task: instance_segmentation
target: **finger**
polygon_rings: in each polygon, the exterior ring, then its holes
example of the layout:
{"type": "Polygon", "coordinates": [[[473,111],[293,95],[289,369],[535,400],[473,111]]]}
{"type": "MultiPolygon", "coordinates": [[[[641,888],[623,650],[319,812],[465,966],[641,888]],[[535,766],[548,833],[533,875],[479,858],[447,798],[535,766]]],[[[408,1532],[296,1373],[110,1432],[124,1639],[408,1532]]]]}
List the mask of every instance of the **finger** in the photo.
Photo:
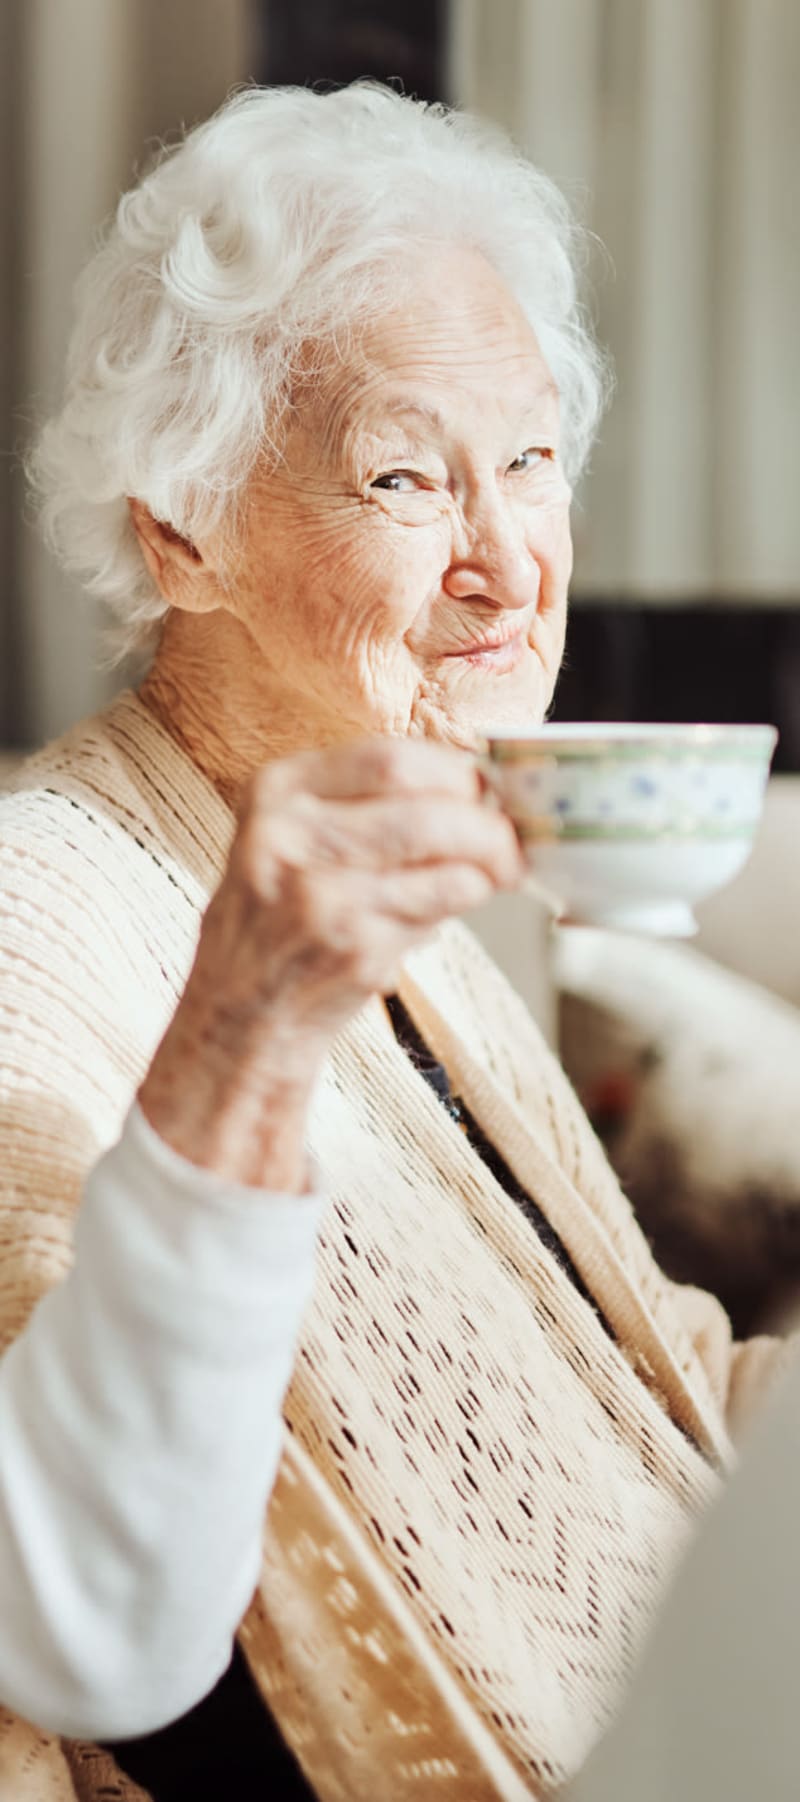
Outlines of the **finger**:
{"type": "Polygon", "coordinates": [[[426,942],[444,920],[477,907],[495,892],[488,878],[472,866],[453,866],[438,870],[411,870],[402,877],[378,877],[364,891],[359,912],[359,929],[355,934],[351,894],[347,913],[340,912],[330,894],[325,909],[325,942],[336,951],[349,978],[364,992],[390,993],[396,986],[403,960],[411,950],[426,942]]]}
{"type": "Polygon", "coordinates": [[[412,869],[378,878],[373,892],[372,903],[375,912],[385,915],[404,927],[429,929],[445,919],[470,910],[485,903],[496,891],[496,885],[485,872],[471,864],[453,864],[412,869]]]}
{"type": "Polygon", "coordinates": [[[274,805],[277,800],[308,791],[322,799],[351,799],[436,792],[465,800],[480,799],[483,785],[473,754],[423,740],[374,736],[345,745],[301,753],[265,766],[254,778],[250,791],[250,803],[274,805]]]}
{"type": "Polygon", "coordinates": [[[522,857],[517,836],[508,818],[500,812],[491,812],[477,803],[426,796],[401,799],[321,802],[314,797],[302,796],[275,822],[264,828],[274,848],[276,830],[291,853],[292,860],[314,867],[334,865],[378,870],[440,862],[472,863],[484,870],[500,886],[513,886],[522,876],[522,857]]]}

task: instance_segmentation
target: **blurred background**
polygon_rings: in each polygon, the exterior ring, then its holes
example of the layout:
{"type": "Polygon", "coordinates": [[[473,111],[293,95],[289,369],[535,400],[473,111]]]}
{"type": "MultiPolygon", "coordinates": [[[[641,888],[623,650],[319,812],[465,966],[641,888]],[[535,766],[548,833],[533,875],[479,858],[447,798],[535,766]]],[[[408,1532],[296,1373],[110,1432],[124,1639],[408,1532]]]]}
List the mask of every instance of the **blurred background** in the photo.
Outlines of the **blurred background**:
{"type": "MultiPolygon", "coordinates": [[[[19,459],[32,425],[58,400],[74,278],[120,193],[141,173],[156,145],[209,114],[238,82],[342,82],[362,75],[398,80],[408,92],[469,107],[501,123],[568,194],[597,240],[587,276],[596,328],[616,364],[617,391],[575,508],[576,566],[566,662],[555,703],[562,718],[771,720],[782,735],[757,852],[743,875],[702,911],[700,949],[794,1006],[800,1003],[800,439],[800,244],[797,181],[800,164],[800,4],[792,0],[411,0],[396,8],[380,0],[0,0],[0,252],[2,263],[0,354],[0,754],[17,754],[102,704],[131,673],[101,669],[96,613],[45,553],[27,519],[19,459]]],[[[583,1072],[587,1092],[597,1077],[610,1143],[643,1070],[653,1068],[653,1020],[610,1069],[607,1032],[583,1072]]],[[[584,1053],[593,1042],[585,1009],[590,978],[562,967],[562,1048],[584,1053]]],[[[792,1146],[776,1189],[776,1209],[800,1221],[800,1161],[792,1146]]],[[[494,949],[511,951],[516,979],[534,1002],[530,940],[514,940],[502,922],[494,949]]],[[[628,1161],[675,1177],[649,1130],[628,1161]]],[[[770,1033],[770,1021],[733,1010],[729,1034],[770,1033]]],[[[724,1059],[725,1000],[709,990],[719,1028],[708,1068],[724,1059]]],[[[664,993],[693,982],[665,956],[664,993]]],[[[800,1276],[800,1233],[787,1254],[800,1276]]]]}

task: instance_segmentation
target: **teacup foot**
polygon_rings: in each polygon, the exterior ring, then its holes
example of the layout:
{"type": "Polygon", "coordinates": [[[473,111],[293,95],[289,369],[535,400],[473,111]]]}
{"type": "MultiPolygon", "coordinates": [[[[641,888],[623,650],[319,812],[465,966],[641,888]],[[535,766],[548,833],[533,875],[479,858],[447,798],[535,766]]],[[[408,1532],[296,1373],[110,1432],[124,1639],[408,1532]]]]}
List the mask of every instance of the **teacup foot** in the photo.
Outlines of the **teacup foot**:
{"type": "Polygon", "coordinates": [[[698,924],[690,908],[681,901],[657,903],[650,906],[619,907],[587,914],[565,912],[558,922],[563,926],[587,926],[648,936],[688,938],[697,934],[698,924]]]}

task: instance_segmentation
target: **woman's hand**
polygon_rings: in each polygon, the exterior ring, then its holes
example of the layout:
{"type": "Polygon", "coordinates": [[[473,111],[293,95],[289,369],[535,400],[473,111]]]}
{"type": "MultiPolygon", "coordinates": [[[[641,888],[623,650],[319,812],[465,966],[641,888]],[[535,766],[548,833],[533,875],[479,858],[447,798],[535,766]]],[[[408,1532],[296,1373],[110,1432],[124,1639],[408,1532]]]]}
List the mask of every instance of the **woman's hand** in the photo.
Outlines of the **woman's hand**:
{"type": "Polygon", "coordinates": [[[140,1103],[154,1128],[182,1154],[238,1180],[272,1188],[303,1186],[303,1129],[314,1082],[332,1039],[370,994],[394,989],[403,957],[445,918],[478,905],[499,889],[516,886],[524,869],[512,826],[504,815],[481,804],[480,776],[468,756],[428,742],[381,738],[291,757],[267,766],[253,778],[245,794],[225,874],[203,920],[197,954],[183,997],[140,1091],[140,1103]]]}

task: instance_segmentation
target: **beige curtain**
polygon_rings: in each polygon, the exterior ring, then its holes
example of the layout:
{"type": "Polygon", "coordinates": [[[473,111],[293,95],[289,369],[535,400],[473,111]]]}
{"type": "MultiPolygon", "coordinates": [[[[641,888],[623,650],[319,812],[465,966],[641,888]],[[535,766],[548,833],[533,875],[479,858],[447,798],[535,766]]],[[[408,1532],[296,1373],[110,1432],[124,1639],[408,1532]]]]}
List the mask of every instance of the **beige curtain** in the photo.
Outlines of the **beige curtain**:
{"type": "Polygon", "coordinates": [[[100,703],[120,680],[98,670],[97,619],[75,588],[52,563],[23,519],[22,483],[12,453],[22,445],[30,416],[48,408],[58,393],[70,315],[70,290],[95,233],[154,141],[213,111],[232,85],[252,74],[248,0],[0,0],[0,252],[8,279],[1,285],[0,402],[3,412],[5,474],[0,515],[0,739],[36,742],[100,703]]]}
{"type": "Polygon", "coordinates": [[[800,591],[800,436],[796,424],[800,383],[800,235],[797,224],[800,159],[800,7],[797,0],[455,0],[451,8],[451,90],[454,98],[506,125],[539,164],[570,192],[611,255],[612,266],[594,263],[598,326],[615,359],[619,386],[577,515],[577,587],[622,596],[728,595],[792,601],[800,591]]]}

